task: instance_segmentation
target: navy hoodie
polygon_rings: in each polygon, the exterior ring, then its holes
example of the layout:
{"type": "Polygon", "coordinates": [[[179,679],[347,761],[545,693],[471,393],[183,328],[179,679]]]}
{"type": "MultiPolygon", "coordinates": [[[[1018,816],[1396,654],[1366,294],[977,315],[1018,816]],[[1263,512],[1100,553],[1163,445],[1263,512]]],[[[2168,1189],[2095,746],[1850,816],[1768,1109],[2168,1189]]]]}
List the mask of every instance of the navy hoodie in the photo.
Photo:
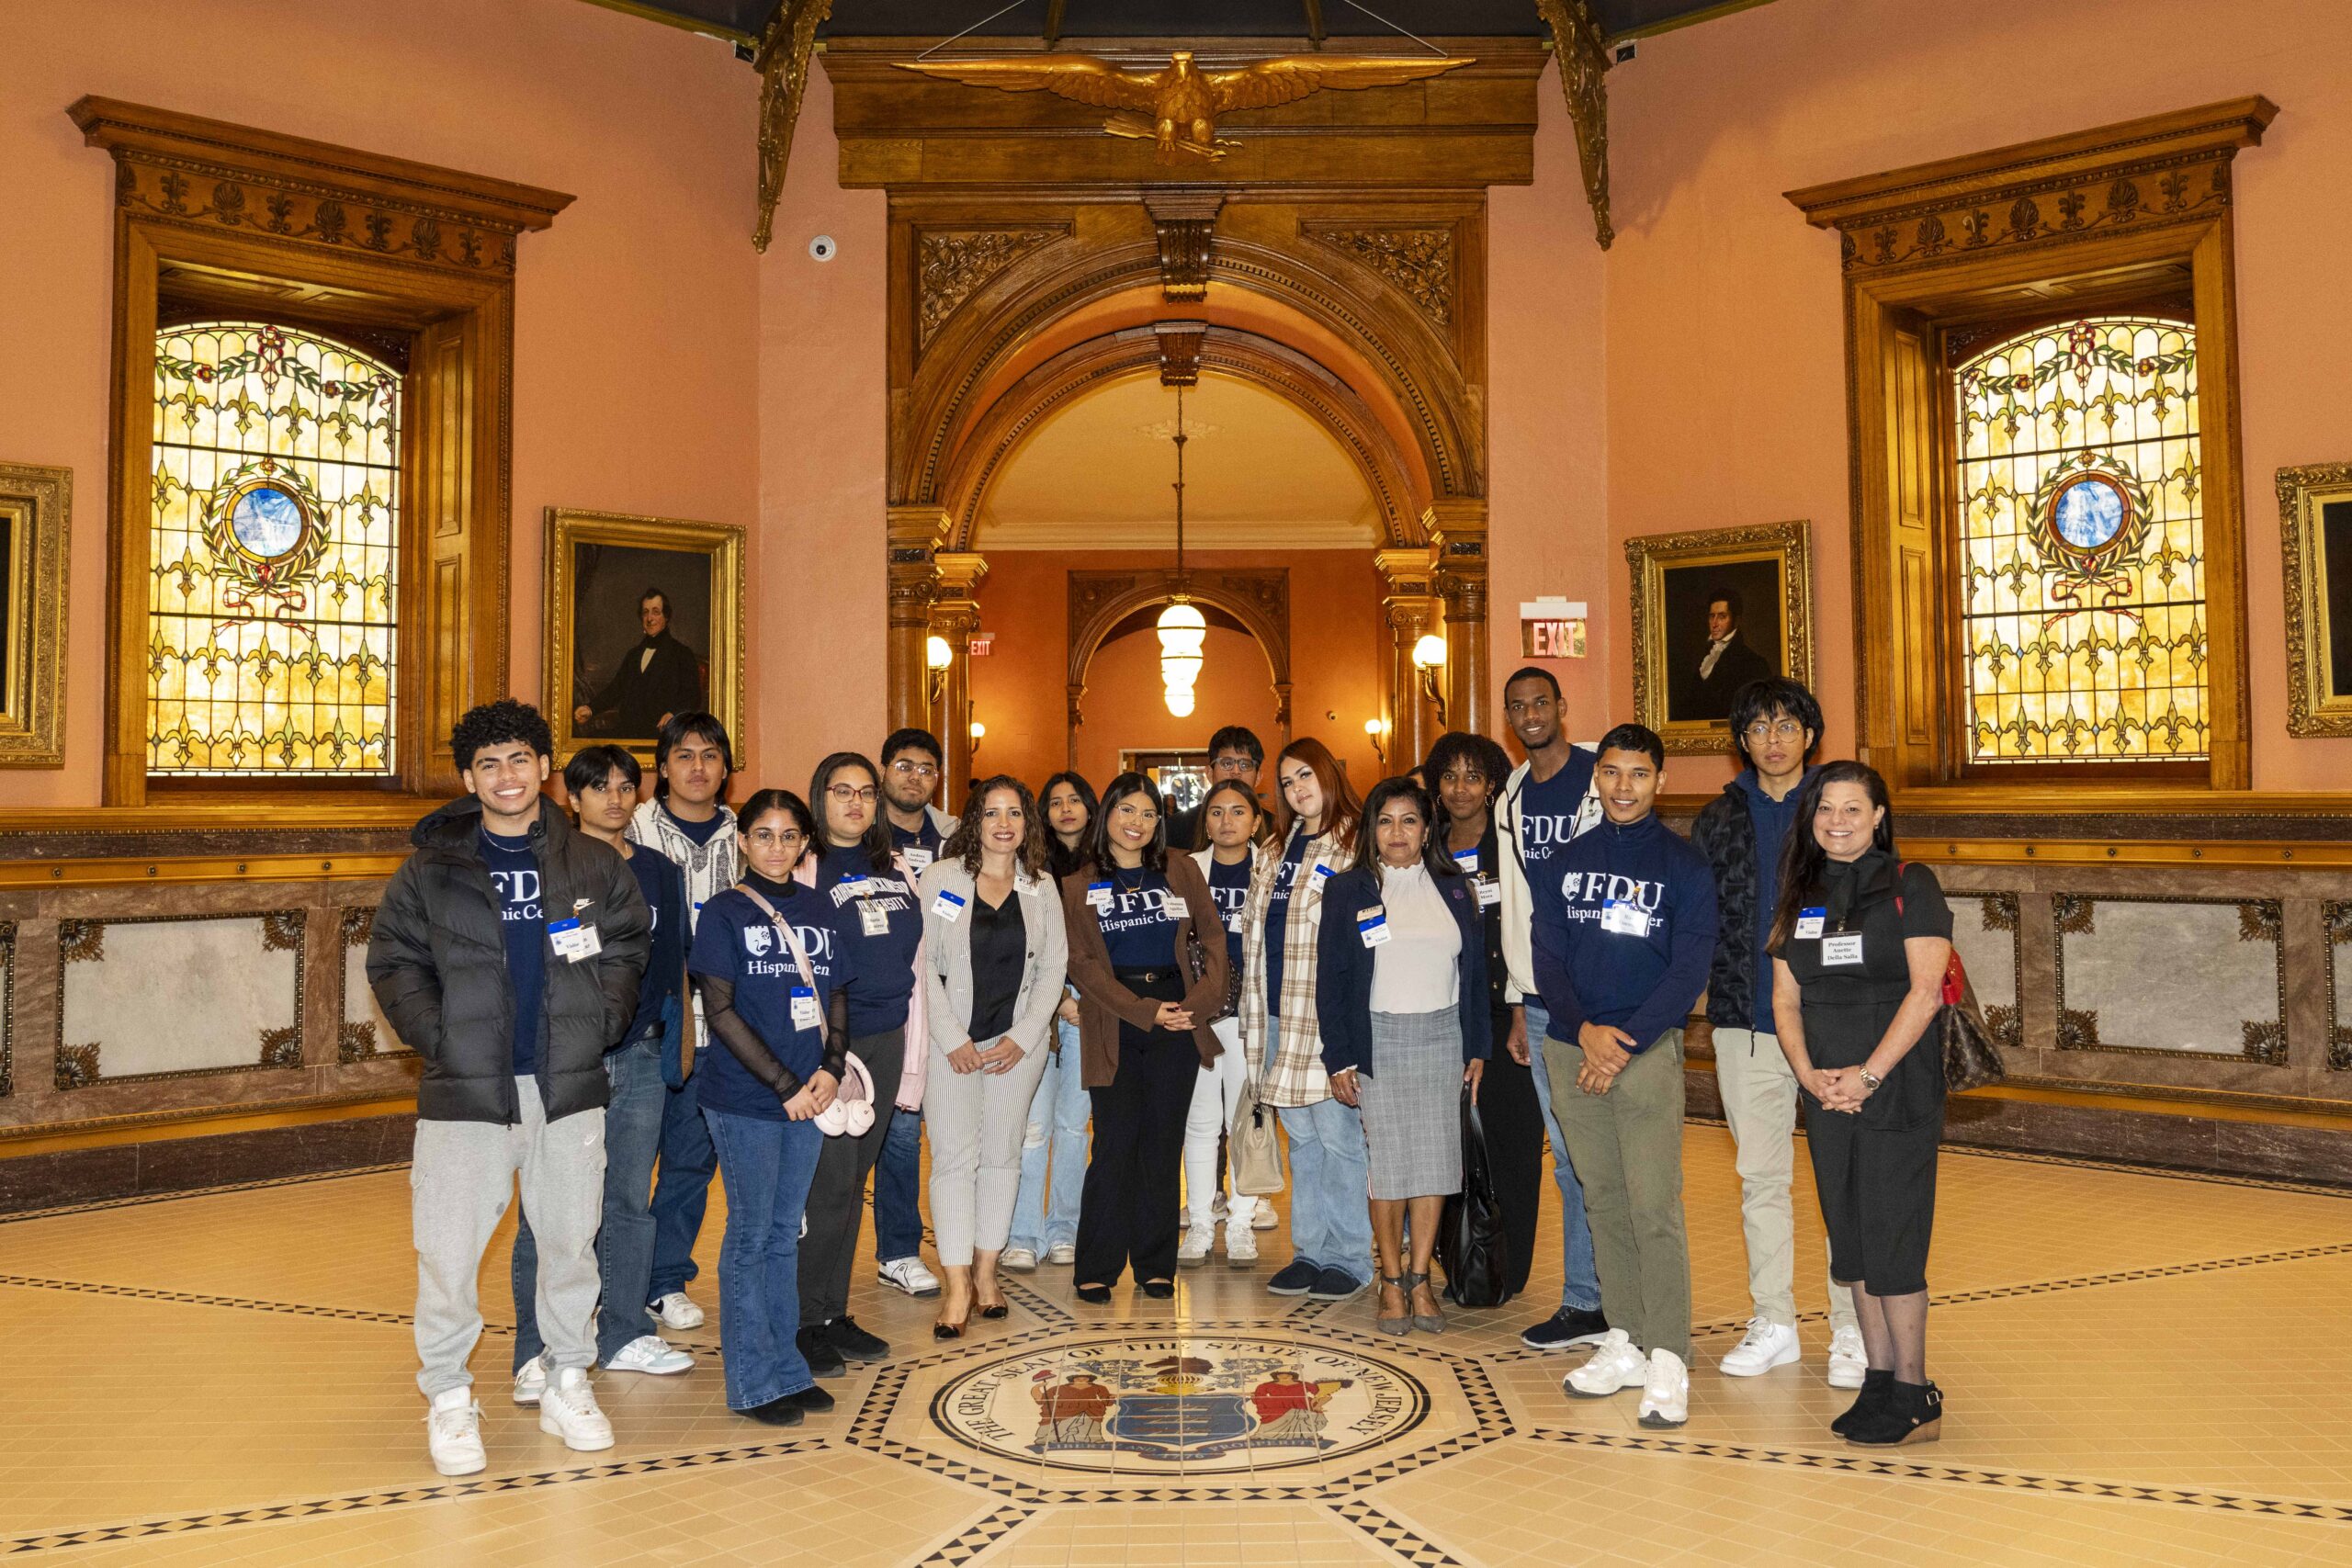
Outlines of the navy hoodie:
{"type": "Polygon", "coordinates": [[[1546,871],[1559,877],[1566,915],[1563,925],[1537,919],[1532,931],[1532,960],[1538,991],[1550,1016],[1549,1037],[1575,1045],[1580,1026],[1589,1021],[1621,1029],[1632,1037],[1637,1053],[1682,1022],[1706,984],[1717,935],[1717,899],[1713,873],[1702,855],[1652,815],[1623,828],[1605,819],[1556,852],[1546,871]]]}

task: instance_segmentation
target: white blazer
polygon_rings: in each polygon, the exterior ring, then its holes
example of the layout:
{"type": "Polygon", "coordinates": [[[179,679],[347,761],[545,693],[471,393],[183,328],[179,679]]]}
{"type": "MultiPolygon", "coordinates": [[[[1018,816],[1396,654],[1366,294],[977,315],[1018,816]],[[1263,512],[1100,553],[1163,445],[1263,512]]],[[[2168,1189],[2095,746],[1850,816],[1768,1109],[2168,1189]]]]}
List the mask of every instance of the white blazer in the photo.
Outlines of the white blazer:
{"type": "MultiPolygon", "coordinates": [[[[925,1017],[931,1043],[944,1055],[967,1042],[975,1002],[970,942],[976,880],[959,861],[933,861],[918,882],[924,913],[922,978],[926,999],[925,1017]],[[951,921],[937,912],[942,891],[955,895],[966,906],[958,918],[951,921]]],[[[1026,960],[1009,1034],[1025,1054],[1043,1049],[1063,995],[1068,953],[1063,907],[1053,879],[1016,871],[1014,884],[1024,931],[1026,960]]]]}

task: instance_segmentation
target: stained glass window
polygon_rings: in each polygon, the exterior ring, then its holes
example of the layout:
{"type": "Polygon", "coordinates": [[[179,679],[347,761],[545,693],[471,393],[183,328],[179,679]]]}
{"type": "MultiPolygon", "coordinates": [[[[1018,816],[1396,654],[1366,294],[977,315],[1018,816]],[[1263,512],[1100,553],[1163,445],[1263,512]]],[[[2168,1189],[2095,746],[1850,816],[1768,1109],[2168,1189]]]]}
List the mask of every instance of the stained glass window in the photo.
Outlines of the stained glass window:
{"type": "Polygon", "coordinates": [[[370,778],[392,772],[400,502],[400,377],[391,367],[348,346],[287,327],[248,321],[169,327],[157,334],[148,662],[148,764],[151,774],[370,778]]]}
{"type": "Polygon", "coordinates": [[[2012,337],[1973,356],[1957,371],[1958,549],[1970,763],[2195,761],[2209,755],[2208,660],[2194,326],[2177,321],[2108,315],[2061,323],[2012,337]]]}

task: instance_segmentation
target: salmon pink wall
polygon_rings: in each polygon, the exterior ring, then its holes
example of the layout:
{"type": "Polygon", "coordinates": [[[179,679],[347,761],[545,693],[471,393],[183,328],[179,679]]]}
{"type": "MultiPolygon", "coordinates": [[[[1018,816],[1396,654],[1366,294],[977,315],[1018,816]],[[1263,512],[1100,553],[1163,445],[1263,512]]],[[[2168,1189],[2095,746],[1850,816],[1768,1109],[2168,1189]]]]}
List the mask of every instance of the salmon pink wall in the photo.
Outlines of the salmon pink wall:
{"type": "MultiPolygon", "coordinates": [[[[1131,552],[1005,551],[992,555],[978,595],[983,628],[995,634],[990,655],[972,661],[974,710],[989,730],[978,762],[979,774],[1011,772],[1035,787],[1067,764],[1068,570],[1159,568],[1165,558],[1131,552]]],[[[1385,634],[1381,620],[1382,582],[1369,551],[1249,552],[1212,550],[1189,557],[1199,568],[1284,566],[1291,573],[1293,734],[1324,739],[1361,786],[1384,773],[1363,733],[1363,720],[1379,713],[1385,634]]],[[[1179,720],[1165,711],[1155,637],[1125,637],[1101,649],[1088,673],[1077,766],[1099,790],[1116,771],[1120,748],[1205,746],[1215,729],[1228,722],[1250,725],[1272,752],[1278,745],[1268,666],[1254,639],[1212,628],[1194,716],[1179,720]]]]}
{"type": "MultiPolygon", "coordinates": [[[[1625,604],[1629,580],[1618,542],[1634,535],[1806,517],[1815,525],[1819,677],[1833,751],[1851,746],[1853,705],[1849,488],[1838,237],[1807,227],[1782,191],[2258,92],[2282,109],[2262,145],[2238,154],[2234,186],[2254,784],[2264,789],[2340,789],[2352,765],[2352,742],[2287,737],[2279,536],[2272,475],[2281,466],[2352,459],[2344,366],[2352,362],[2352,317],[2340,258],[2352,250],[2352,6],[2324,0],[2215,6],[2204,0],[1987,0],[1955,6],[1907,0],[1775,0],[1772,4],[1647,39],[1609,76],[1616,243],[1606,261],[1610,601],[1625,604]]],[[[1724,775],[1726,764],[1679,758],[1671,787],[1689,792],[1724,775]]],[[[1608,646],[1610,691],[1629,700],[1632,654],[1619,635],[1608,646]]],[[[1560,184],[1555,199],[1582,208],[1572,182],[1560,184]]]]}
{"type": "Polygon", "coordinates": [[[117,97],[566,191],[579,197],[548,231],[519,241],[513,413],[513,689],[532,695],[539,687],[543,508],[564,505],[755,525],[758,497],[757,272],[749,244],[758,80],[722,43],[571,0],[79,0],[72,6],[0,6],[0,58],[8,63],[0,112],[0,459],[71,467],[75,483],[70,580],[66,767],[0,773],[0,807],[98,804],[106,603],[107,399],[112,268],[112,164],[104,151],[86,147],[63,111],[85,93],[117,97]]]}

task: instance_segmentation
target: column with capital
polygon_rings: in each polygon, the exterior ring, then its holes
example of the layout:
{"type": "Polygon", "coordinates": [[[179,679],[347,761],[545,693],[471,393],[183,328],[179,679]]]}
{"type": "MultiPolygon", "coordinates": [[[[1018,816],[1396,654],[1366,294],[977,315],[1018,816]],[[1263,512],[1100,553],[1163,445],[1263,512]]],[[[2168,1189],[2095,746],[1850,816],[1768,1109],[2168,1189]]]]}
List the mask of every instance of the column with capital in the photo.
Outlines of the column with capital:
{"type": "Polygon", "coordinates": [[[939,734],[946,752],[944,758],[945,809],[961,810],[967,779],[971,776],[972,752],[969,644],[972,637],[980,627],[980,614],[975,594],[989,568],[983,557],[976,552],[934,551],[938,592],[931,608],[932,632],[947,642],[951,656],[943,684],[939,734]]]}
{"type": "Polygon", "coordinates": [[[1482,734],[1493,733],[1493,717],[1487,711],[1489,679],[1487,503],[1483,498],[1450,498],[1433,502],[1424,513],[1424,528],[1433,546],[1433,589],[1442,605],[1447,657],[1442,680],[1449,728],[1482,734]]]}
{"type": "Polygon", "coordinates": [[[1375,562],[1386,586],[1382,610],[1390,636],[1388,690],[1391,695],[1391,728],[1387,744],[1387,768],[1393,773],[1402,773],[1419,765],[1439,731],[1433,712],[1421,693],[1421,672],[1413,660],[1415,649],[1422,637],[1436,632],[1440,603],[1431,592],[1431,552],[1426,547],[1386,548],[1375,552],[1375,562]]]}
{"type": "Polygon", "coordinates": [[[939,595],[939,576],[935,555],[947,537],[949,520],[944,509],[933,503],[893,505],[888,510],[888,620],[886,643],[888,728],[933,725],[927,651],[933,605],[939,595]]]}

